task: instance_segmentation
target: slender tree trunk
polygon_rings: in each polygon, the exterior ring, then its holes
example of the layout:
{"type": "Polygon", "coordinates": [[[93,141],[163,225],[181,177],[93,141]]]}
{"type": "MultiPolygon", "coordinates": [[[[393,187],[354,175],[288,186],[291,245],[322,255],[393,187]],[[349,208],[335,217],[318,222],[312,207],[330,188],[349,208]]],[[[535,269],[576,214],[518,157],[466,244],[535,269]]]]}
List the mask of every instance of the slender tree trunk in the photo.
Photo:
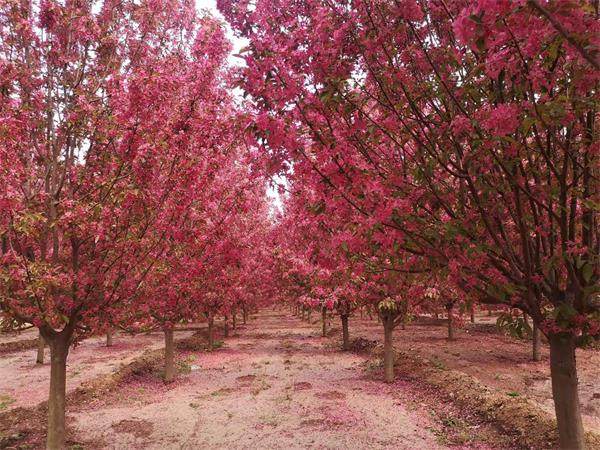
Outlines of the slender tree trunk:
{"type": "Polygon", "coordinates": [[[65,406],[66,384],[66,364],[69,347],[69,340],[63,336],[59,336],[49,342],[51,366],[50,373],[50,386],[48,406],[48,429],[46,446],[48,450],[61,450],[65,448],[65,406]]]}
{"type": "Polygon", "coordinates": [[[551,335],[549,339],[550,345],[550,361],[552,384],[552,389],[559,434],[559,449],[580,450],[585,449],[583,428],[578,395],[578,384],[575,353],[575,340],[574,336],[558,335],[551,335]]]}
{"type": "Polygon", "coordinates": [[[394,360],[393,337],[393,317],[386,317],[382,320],[384,325],[384,378],[386,383],[392,383],[394,380],[394,360]]]}
{"type": "Polygon", "coordinates": [[[109,329],[106,334],[106,346],[109,347],[113,346],[113,330],[111,329],[109,329]]]}
{"type": "Polygon", "coordinates": [[[38,344],[37,349],[36,364],[44,364],[45,341],[43,337],[40,332],[38,335],[38,344]]]}
{"type": "Polygon", "coordinates": [[[164,330],[165,342],[165,350],[164,373],[164,381],[168,383],[173,381],[175,376],[174,353],[174,348],[173,329],[169,328],[164,330]]]}
{"type": "Polygon", "coordinates": [[[325,337],[326,337],[327,331],[327,323],[326,325],[327,317],[327,309],[324,307],[322,307],[322,336],[325,337]]]}
{"type": "Polygon", "coordinates": [[[307,315],[307,320],[310,325],[311,322],[311,315],[312,311],[313,310],[309,309],[307,315]]]}
{"type": "Polygon", "coordinates": [[[214,319],[211,313],[208,318],[208,348],[212,350],[214,346],[214,319]]]}
{"type": "Polygon", "coordinates": [[[243,324],[246,325],[247,321],[247,311],[245,305],[242,310],[243,314],[242,318],[243,320],[243,324]]]}
{"type": "Polygon", "coordinates": [[[475,306],[473,303],[470,308],[470,321],[471,323],[475,323],[475,306]]]}
{"type": "Polygon", "coordinates": [[[455,339],[454,320],[454,313],[453,315],[454,306],[451,302],[446,305],[447,313],[448,337],[448,340],[452,341],[455,339]]]}
{"type": "Polygon", "coordinates": [[[228,324],[229,319],[228,316],[225,316],[224,319],[224,337],[229,337],[229,322],[228,324]]]}
{"type": "Polygon", "coordinates": [[[340,317],[341,317],[342,327],[342,338],[343,338],[342,342],[342,346],[343,350],[349,350],[350,348],[349,329],[348,324],[349,318],[348,314],[341,314],[340,317]]]}
{"type": "Polygon", "coordinates": [[[232,316],[232,326],[233,330],[236,330],[237,326],[236,312],[234,309],[232,316]]]}
{"type": "Polygon", "coordinates": [[[532,359],[537,362],[541,360],[541,356],[540,352],[541,348],[541,333],[535,321],[533,321],[532,334],[532,359]]]}

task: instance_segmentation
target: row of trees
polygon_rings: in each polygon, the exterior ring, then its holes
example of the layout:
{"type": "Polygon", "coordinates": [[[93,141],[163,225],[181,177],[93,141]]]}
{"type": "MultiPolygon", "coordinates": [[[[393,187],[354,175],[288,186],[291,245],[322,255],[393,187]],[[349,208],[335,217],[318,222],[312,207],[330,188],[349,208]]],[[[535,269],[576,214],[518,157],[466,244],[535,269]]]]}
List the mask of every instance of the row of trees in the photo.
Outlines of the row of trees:
{"type": "Polygon", "coordinates": [[[257,142],[269,157],[270,170],[285,174],[290,216],[284,219],[297,230],[290,235],[304,251],[291,250],[293,257],[303,259],[289,276],[311,297],[327,299],[317,290],[325,285],[343,312],[351,308],[353,298],[373,298],[386,328],[386,341],[400,316],[433,285],[447,298],[450,291],[466,300],[517,308],[528,314],[548,339],[553,392],[561,448],[584,448],[584,439],[577,390],[576,345],[600,335],[600,237],[598,191],[599,162],[597,112],[599,68],[598,44],[599,28],[597,1],[435,0],[358,1],[219,0],[219,7],[238,34],[248,40],[239,81],[254,103],[257,142]]]}
{"type": "Polygon", "coordinates": [[[261,246],[270,231],[264,179],[250,169],[253,156],[240,137],[246,122],[227,90],[228,73],[225,64],[230,48],[220,23],[207,16],[197,16],[192,3],[178,0],[140,1],[136,0],[50,1],[22,0],[0,2],[0,308],[4,324],[34,324],[49,347],[51,363],[47,448],[64,449],[66,364],[69,347],[85,337],[117,328],[133,331],[163,329],[166,343],[165,380],[173,378],[173,329],[177,324],[208,318],[211,325],[215,314],[230,315],[236,308],[245,309],[264,297],[269,253],[261,246]]]}

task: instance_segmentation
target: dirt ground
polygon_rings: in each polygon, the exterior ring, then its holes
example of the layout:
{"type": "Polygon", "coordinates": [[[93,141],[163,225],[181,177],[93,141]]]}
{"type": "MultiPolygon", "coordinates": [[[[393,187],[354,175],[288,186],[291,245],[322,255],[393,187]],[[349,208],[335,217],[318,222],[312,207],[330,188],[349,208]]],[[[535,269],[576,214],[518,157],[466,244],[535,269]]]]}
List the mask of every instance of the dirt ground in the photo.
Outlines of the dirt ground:
{"type": "MultiPolygon", "coordinates": [[[[89,401],[76,401],[68,406],[67,419],[72,448],[147,449],[269,449],[290,448],[347,449],[509,449],[524,448],[490,423],[448,401],[441,401],[435,391],[401,375],[393,385],[381,383],[381,371],[368,353],[340,352],[339,347],[339,320],[334,319],[327,338],[320,337],[320,324],[314,313],[312,324],[294,317],[287,311],[265,310],[225,341],[224,347],[214,351],[179,351],[178,366],[182,372],[174,383],[165,385],[156,374],[148,373],[126,378],[109,393],[89,401]]],[[[524,395],[552,413],[546,348],[543,362],[529,362],[530,344],[478,328],[463,328],[454,342],[445,341],[445,325],[414,322],[405,331],[395,330],[395,345],[398,350],[418,355],[437,367],[455,369],[469,374],[488,386],[511,397],[524,395]]],[[[109,373],[137,358],[145,350],[163,347],[162,334],[132,336],[115,336],[115,346],[106,349],[102,338],[92,338],[69,352],[68,383],[69,393],[84,382],[109,373]]],[[[0,356],[0,399],[7,399],[0,406],[5,412],[20,406],[32,408],[47,398],[49,365],[35,366],[35,350],[0,356]]],[[[578,355],[586,429],[598,431],[599,354],[593,351],[580,351],[578,355]]],[[[382,327],[375,321],[355,316],[350,321],[351,336],[381,341],[382,327]]],[[[492,319],[478,315],[478,323],[490,323],[492,319]]],[[[187,337],[193,331],[181,331],[177,338],[187,337]]]]}
{"type": "MultiPolygon", "coordinates": [[[[398,401],[393,388],[365,376],[362,369],[366,356],[340,352],[331,345],[329,339],[318,337],[314,327],[280,312],[266,312],[239,332],[238,336],[227,339],[225,348],[211,353],[189,353],[185,359],[192,371],[167,388],[156,385],[152,380],[125,387],[119,401],[109,401],[72,414],[77,434],[101,443],[107,448],[190,449],[294,448],[445,449],[436,433],[439,428],[425,407],[408,408],[398,401]]],[[[476,444],[467,448],[487,448],[476,444]]]]}
{"type": "MultiPolygon", "coordinates": [[[[491,388],[503,391],[510,396],[525,396],[541,408],[554,416],[554,406],[552,398],[549,362],[549,348],[544,344],[542,348],[542,361],[536,362],[531,361],[531,343],[500,334],[493,327],[479,326],[495,324],[495,318],[484,313],[476,316],[475,327],[468,323],[457,331],[457,339],[451,342],[446,339],[447,333],[446,325],[441,319],[436,325],[434,320],[417,320],[402,330],[398,327],[394,332],[394,345],[396,349],[412,353],[429,360],[436,366],[449,368],[465,372],[491,388]]],[[[600,433],[600,351],[577,349],[577,356],[579,391],[585,430],[600,433]]],[[[362,320],[358,314],[350,320],[350,337],[361,337],[382,341],[383,337],[383,327],[374,320],[369,320],[366,315],[362,320]]],[[[338,320],[333,320],[332,325],[337,328],[341,326],[338,320]]]]}
{"type": "MultiPolygon", "coordinates": [[[[114,345],[110,347],[105,347],[105,337],[95,337],[85,340],[79,345],[70,349],[67,364],[67,392],[72,391],[83,383],[101,374],[110,373],[122,365],[128,363],[147,349],[156,349],[164,347],[164,338],[162,333],[151,333],[132,336],[116,334],[114,338],[114,345]]],[[[19,407],[32,407],[47,399],[48,394],[50,370],[49,359],[49,350],[46,346],[45,353],[45,364],[39,365],[35,363],[37,348],[6,354],[0,356],[0,411],[4,411],[19,407]]],[[[37,337],[37,331],[28,330],[16,335],[5,335],[0,342],[31,339],[37,337]]],[[[179,331],[176,337],[185,337],[191,335],[193,331],[179,331]]]]}

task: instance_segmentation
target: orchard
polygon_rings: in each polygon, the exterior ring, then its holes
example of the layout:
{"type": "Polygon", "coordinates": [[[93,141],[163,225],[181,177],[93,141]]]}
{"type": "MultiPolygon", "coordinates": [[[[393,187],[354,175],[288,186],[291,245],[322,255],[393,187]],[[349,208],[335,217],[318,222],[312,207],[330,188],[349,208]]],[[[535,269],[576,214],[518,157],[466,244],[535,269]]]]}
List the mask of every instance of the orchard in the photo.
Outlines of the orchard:
{"type": "Polygon", "coordinates": [[[600,43],[599,2],[584,0],[216,0],[0,0],[0,448],[29,449],[128,448],[600,449],[600,43]]]}

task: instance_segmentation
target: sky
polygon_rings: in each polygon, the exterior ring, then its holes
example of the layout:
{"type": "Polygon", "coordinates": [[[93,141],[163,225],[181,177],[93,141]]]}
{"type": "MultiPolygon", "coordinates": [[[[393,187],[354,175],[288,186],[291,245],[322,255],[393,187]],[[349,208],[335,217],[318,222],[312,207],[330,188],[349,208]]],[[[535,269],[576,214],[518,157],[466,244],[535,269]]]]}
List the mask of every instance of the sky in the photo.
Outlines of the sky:
{"type": "MultiPolygon", "coordinates": [[[[229,60],[230,64],[235,65],[239,65],[243,64],[242,60],[234,55],[238,53],[241,49],[247,45],[247,41],[235,37],[230,27],[226,25],[227,35],[232,44],[232,51],[229,60]]],[[[207,10],[216,17],[226,23],[224,18],[217,9],[216,0],[196,0],[196,6],[198,10],[207,10]]],[[[272,205],[272,212],[274,213],[282,210],[282,199],[276,187],[268,187],[267,194],[272,205]]],[[[277,177],[276,182],[285,184],[285,180],[277,177]]]]}

